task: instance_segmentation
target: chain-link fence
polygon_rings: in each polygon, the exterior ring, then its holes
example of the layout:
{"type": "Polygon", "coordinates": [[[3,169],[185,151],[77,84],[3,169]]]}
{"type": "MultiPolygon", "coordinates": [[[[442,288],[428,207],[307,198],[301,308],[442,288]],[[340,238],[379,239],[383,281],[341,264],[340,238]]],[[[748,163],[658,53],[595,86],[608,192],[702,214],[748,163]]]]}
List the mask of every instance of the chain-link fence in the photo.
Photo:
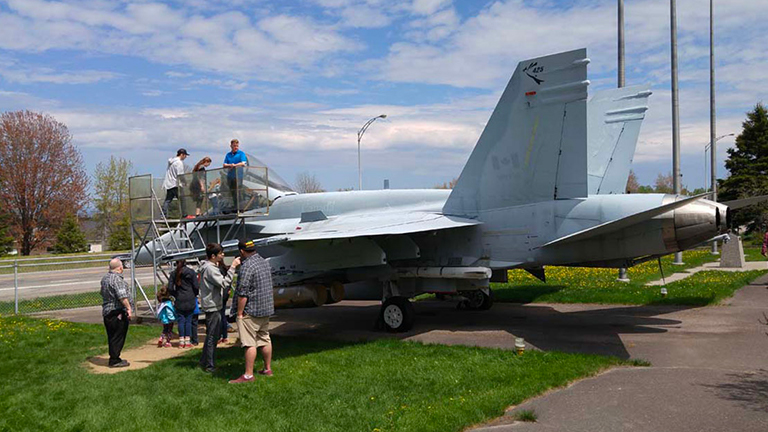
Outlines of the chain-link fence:
{"type": "Polygon", "coordinates": [[[107,271],[112,254],[90,254],[86,255],[62,256],[0,260],[0,314],[21,313],[28,313],[93,306],[101,304],[100,287],[100,279],[107,271]]]}

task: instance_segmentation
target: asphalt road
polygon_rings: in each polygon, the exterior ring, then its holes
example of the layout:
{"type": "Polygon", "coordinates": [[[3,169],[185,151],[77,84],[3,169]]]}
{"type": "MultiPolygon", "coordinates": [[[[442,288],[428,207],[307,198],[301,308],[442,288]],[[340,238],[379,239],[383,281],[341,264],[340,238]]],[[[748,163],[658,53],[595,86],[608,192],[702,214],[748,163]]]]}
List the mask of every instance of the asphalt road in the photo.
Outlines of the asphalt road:
{"type": "MultiPolygon", "coordinates": [[[[100,281],[106,270],[106,266],[102,268],[86,268],[25,273],[18,274],[20,300],[56,295],[98,291],[100,287],[100,281]]],[[[14,299],[14,277],[12,273],[8,275],[0,275],[0,301],[9,301],[14,299]]],[[[143,285],[152,283],[152,272],[150,268],[137,268],[138,281],[143,285]]],[[[126,280],[130,277],[130,270],[126,269],[126,280]]]]}

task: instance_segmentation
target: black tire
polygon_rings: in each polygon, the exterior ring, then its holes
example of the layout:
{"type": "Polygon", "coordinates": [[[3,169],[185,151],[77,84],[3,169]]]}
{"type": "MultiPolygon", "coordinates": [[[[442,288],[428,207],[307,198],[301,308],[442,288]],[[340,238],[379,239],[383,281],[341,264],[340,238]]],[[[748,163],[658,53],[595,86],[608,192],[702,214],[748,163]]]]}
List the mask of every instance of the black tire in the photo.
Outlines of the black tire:
{"type": "Polygon", "coordinates": [[[493,292],[489,289],[487,294],[481,290],[476,290],[463,292],[462,294],[466,299],[459,303],[466,310],[489,310],[493,304],[493,292]]]}
{"type": "Polygon", "coordinates": [[[488,295],[483,292],[483,298],[484,296],[483,302],[479,310],[487,310],[491,308],[493,304],[494,300],[493,296],[493,292],[489,287],[488,291],[488,295]]]}
{"type": "Polygon", "coordinates": [[[380,312],[380,321],[386,330],[392,332],[406,332],[412,328],[414,321],[415,313],[412,305],[408,298],[396,296],[388,299],[382,306],[380,312]]]}

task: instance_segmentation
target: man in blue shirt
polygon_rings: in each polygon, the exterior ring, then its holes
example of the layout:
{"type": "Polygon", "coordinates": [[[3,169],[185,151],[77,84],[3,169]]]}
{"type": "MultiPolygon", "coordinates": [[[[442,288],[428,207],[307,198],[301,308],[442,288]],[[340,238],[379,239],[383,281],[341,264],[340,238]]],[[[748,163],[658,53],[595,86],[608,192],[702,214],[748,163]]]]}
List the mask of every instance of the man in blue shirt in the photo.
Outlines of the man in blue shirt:
{"type": "Polygon", "coordinates": [[[243,176],[243,167],[247,166],[248,162],[246,154],[239,149],[239,141],[233,138],[230,145],[231,151],[226,154],[224,161],[223,166],[227,170],[227,185],[231,194],[232,200],[232,207],[233,211],[238,211],[239,203],[239,197],[243,196],[241,192],[243,176]]]}

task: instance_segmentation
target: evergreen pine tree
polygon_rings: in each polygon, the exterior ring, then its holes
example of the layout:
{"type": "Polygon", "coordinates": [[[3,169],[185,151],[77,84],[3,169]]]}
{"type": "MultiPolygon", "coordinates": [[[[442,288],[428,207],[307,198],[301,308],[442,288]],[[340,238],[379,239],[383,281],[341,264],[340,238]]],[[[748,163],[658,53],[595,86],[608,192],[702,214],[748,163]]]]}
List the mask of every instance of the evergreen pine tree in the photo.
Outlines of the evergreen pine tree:
{"type": "Polygon", "coordinates": [[[87,251],[87,243],[85,235],[81,229],[76,218],[73,214],[68,214],[65,218],[57,234],[57,240],[54,249],[55,253],[77,253],[87,251]]]}
{"type": "Polygon", "coordinates": [[[3,209],[0,207],[0,256],[9,253],[12,249],[14,240],[9,231],[8,217],[3,213],[3,209]]]}
{"type": "MultiPolygon", "coordinates": [[[[728,158],[724,164],[730,173],[729,177],[723,180],[719,180],[719,201],[726,201],[768,194],[768,112],[762,103],[758,103],[752,111],[747,114],[747,118],[743,123],[743,129],[736,139],[734,148],[728,149],[728,158]]],[[[761,224],[768,222],[768,203],[762,203],[733,211],[733,226],[747,225],[749,232],[760,228],[761,224]]]]}
{"type": "Polygon", "coordinates": [[[108,240],[110,250],[124,250],[131,249],[131,230],[129,214],[125,213],[123,217],[116,222],[108,240]]]}

